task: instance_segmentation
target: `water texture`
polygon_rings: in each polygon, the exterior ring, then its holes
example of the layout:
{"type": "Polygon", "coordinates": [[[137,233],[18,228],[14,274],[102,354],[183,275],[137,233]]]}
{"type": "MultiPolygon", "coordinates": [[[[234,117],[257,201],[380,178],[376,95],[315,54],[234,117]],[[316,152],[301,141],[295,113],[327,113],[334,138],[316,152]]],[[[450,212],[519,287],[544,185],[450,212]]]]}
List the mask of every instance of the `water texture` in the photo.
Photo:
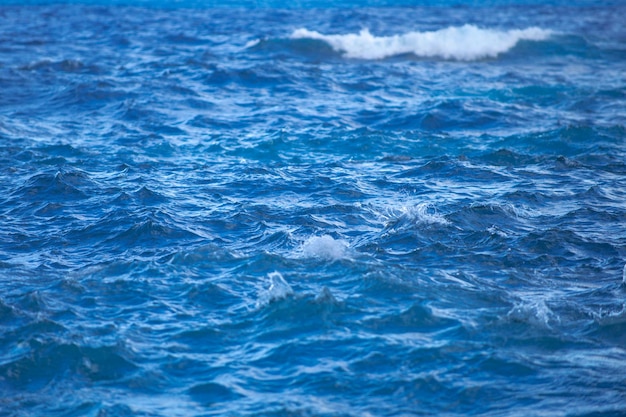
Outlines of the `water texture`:
{"type": "Polygon", "coordinates": [[[0,10],[0,416],[626,416],[626,50],[625,4],[618,2],[445,4],[398,2],[298,3],[289,8],[269,2],[236,3],[232,8],[212,2],[99,2],[64,4],[4,2],[0,10]]]}

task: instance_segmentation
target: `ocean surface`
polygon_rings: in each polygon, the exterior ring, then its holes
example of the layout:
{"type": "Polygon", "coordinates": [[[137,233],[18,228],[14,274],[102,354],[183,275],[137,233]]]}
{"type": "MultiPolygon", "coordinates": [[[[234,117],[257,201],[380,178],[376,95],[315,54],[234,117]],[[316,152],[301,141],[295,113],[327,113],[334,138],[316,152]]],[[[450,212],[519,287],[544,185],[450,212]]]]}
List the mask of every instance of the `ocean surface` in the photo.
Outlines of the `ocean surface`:
{"type": "Polygon", "coordinates": [[[346,1],[237,1],[78,1],[63,3],[0,1],[0,417],[64,416],[626,416],[626,3],[618,1],[346,1]]]}

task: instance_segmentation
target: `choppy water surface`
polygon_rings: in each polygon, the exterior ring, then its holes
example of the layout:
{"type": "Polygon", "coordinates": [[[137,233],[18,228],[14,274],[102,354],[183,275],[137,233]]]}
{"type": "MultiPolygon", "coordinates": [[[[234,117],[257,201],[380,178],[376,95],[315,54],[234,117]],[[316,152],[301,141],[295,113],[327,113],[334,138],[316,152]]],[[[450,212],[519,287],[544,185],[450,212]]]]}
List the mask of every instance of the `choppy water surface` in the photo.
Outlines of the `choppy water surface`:
{"type": "Polygon", "coordinates": [[[263,415],[344,416],[473,415],[616,416],[626,414],[626,32],[621,4],[446,6],[363,6],[279,9],[275,7],[176,7],[100,5],[0,5],[0,416],[120,416],[263,415]]]}

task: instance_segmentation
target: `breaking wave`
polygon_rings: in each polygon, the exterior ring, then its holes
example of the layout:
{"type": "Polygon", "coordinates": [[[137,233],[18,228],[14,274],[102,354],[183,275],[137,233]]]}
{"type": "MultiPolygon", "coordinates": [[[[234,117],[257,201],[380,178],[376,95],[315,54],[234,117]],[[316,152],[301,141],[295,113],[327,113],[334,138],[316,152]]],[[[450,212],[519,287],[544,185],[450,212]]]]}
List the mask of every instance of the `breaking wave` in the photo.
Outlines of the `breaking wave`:
{"type": "Polygon", "coordinates": [[[336,51],[342,53],[346,58],[367,59],[381,59],[404,54],[413,54],[419,57],[433,58],[437,57],[452,60],[469,61],[495,57],[512,49],[520,41],[541,41],[546,39],[552,34],[550,30],[533,27],[523,29],[501,30],[480,28],[473,25],[468,24],[458,27],[450,27],[436,31],[410,32],[404,34],[388,36],[375,36],[366,29],[362,29],[359,33],[327,35],[304,28],[297,29],[291,35],[291,39],[311,39],[320,40],[328,44],[336,51]]]}

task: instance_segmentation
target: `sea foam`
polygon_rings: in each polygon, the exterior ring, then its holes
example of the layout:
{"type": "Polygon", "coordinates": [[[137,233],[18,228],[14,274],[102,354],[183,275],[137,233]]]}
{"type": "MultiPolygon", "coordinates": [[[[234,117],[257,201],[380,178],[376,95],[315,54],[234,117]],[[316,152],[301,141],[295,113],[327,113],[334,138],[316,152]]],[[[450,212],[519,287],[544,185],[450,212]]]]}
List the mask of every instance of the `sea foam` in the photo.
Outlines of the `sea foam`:
{"type": "Polygon", "coordinates": [[[511,49],[521,40],[541,41],[549,37],[552,31],[535,27],[507,30],[485,29],[472,25],[467,24],[459,27],[450,27],[436,31],[414,32],[390,36],[374,36],[367,29],[361,30],[358,34],[328,35],[302,28],[294,31],[291,35],[291,39],[314,39],[326,42],[336,51],[343,53],[345,57],[361,59],[380,59],[403,54],[413,54],[417,56],[430,58],[437,57],[445,59],[467,61],[494,57],[511,49]]]}
{"type": "Polygon", "coordinates": [[[314,257],[333,260],[346,258],[349,246],[347,242],[341,239],[335,239],[327,234],[322,236],[314,236],[305,241],[302,247],[302,254],[306,257],[314,257]]]}

